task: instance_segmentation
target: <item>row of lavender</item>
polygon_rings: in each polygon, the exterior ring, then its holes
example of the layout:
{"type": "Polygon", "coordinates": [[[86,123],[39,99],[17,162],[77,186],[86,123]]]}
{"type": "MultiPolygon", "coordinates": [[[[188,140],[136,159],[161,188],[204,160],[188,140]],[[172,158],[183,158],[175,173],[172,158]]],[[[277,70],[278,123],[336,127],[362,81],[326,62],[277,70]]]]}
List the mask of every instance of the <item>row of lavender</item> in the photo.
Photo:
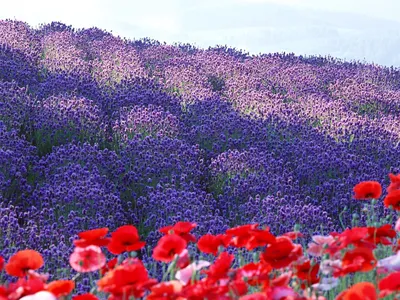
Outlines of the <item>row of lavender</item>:
{"type": "MultiPolygon", "coordinates": [[[[76,30],[59,23],[51,23],[34,30],[22,21],[0,21],[0,123],[0,254],[6,257],[22,248],[34,248],[45,255],[48,268],[66,265],[75,232],[106,225],[111,230],[123,224],[135,224],[151,246],[160,235],[154,229],[180,221],[198,222],[197,234],[224,232],[226,228],[251,222],[269,225],[276,235],[290,230],[299,222],[304,233],[341,230],[339,216],[344,206],[349,207],[341,216],[346,227],[361,205],[350,201],[352,187],[362,180],[375,180],[387,183],[387,174],[400,172],[400,74],[397,70],[318,57],[306,58],[283,54],[249,56],[233,49],[219,47],[202,50],[186,45],[169,46],[151,40],[127,41],[95,28],[76,30]]],[[[380,215],[388,214],[379,203],[376,209],[380,215]]]]}

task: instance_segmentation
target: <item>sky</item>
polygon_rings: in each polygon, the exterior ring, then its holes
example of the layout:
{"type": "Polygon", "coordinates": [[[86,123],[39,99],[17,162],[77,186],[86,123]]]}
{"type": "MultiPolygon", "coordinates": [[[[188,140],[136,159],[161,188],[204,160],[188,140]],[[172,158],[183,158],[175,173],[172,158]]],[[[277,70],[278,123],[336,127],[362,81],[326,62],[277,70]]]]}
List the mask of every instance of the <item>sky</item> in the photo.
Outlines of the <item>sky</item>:
{"type": "Polygon", "coordinates": [[[71,0],[67,1],[45,0],[0,0],[0,19],[14,19],[24,21],[36,29],[39,24],[58,21],[77,28],[97,27],[130,39],[138,39],[146,37],[170,44],[177,43],[189,43],[202,48],[218,45],[227,45],[253,54],[283,52],[299,55],[328,55],[349,61],[356,60],[388,66],[400,67],[400,0],[210,0],[71,0]]]}

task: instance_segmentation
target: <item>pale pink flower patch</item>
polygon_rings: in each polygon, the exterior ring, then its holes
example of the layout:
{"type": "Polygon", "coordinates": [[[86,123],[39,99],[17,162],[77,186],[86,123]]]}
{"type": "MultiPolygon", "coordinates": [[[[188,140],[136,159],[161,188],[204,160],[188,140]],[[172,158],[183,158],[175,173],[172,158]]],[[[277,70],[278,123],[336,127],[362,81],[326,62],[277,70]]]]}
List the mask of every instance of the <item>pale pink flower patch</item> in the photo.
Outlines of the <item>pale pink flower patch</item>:
{"type": "Polygon", "coordinates": [[[399,250],[396,255],[393,255],[383,259],[379,260],[377,266],[378,270],[378,273],[385,273],[395,271],[400,271],[400,250],[399,250]]]}
{"type": "Polygon", "coordinates": [[[185,285],[191,280],[193,273],[200,270],[205,267],[207,267],[211,265],[208,261],[201,260],[197,262],[195,262],[180,270],[176,272],[175,278],[185,285]]]}
{"type": "Polygon", "coordinates": [[[51,293],[47,291],[41,291],[32,295],[28,295],[21,298],[19,299],[22,300],[57,300],[57,298],[51,293]]]}
{"type": "Polygon", "coordinates": [[[330,245],[335,241],[333,236],[321,236],[317,235],[312,237],[313,242],[309,243],[308,246],[307,253],[313,256],[319,257],[323,255],[323,251],[326,244],[328,246],[330,245]]]}

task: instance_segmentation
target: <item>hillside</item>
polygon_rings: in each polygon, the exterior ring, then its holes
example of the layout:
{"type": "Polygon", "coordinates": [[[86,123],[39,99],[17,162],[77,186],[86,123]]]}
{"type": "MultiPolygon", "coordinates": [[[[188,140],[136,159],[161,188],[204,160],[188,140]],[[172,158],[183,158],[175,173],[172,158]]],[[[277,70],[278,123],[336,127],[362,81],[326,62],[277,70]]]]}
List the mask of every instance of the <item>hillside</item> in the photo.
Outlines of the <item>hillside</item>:
{"type": "MultiPolygon", "coordinates": [[[[369,180],[381,181],[384,191],[389,184],[388,173],[400,173],[400,73],[397,69],[337,60],[331,57],[300,57],[290,54],[269,54],[254,56],[226,47],[199,49],[186,44],[168,45],[152,40],[124,40],[97,28],[75,29],[60,23],[45,24],[35,29],[21,21],[0,21],[0,253],[5,258],[19,249],[31,248],[43,253],[48,271],[67,264],[77,232],[107,226],[111,231],[124,224],[134,224],[150,248],[161,237],[158,228],[180,221],[197,222],[194,234],[220,233],[231,227],[251,223],[266,224],[275,235],[291,231],[297,223],[308,240],[314,234],[324,234],[350,227],[356,213],[361,227],[367,221],[360,211],[363,203],[352,200],[352,188],[359,182],[369,180]]],[[[378,202],[373,210],[378,217],[396,216],[378,202]]],[[[143,251],[143,261],[151,260],[149,254],[143,251]]],[[[79,289],[87,289],[88,283],[82,282],[79,289]]]]}

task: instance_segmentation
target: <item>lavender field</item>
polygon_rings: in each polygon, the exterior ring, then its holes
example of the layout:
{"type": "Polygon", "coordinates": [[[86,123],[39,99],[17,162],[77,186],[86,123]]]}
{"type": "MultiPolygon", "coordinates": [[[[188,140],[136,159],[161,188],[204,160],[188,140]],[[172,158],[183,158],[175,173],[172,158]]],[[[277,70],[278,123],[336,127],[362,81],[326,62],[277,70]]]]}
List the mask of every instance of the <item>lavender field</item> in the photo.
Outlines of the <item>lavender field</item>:
{"type": "MultiPolygon", "coordinates": [[[[98,28],[75,29],[60,23],[45,24],[35,29],[22,21],[0,21],[0,255],[6,258],[20,249],[34,249],[42,253],[46,262],[45,269],[60,278],[69,276],[68,260],[77,232],[107,226],[111,231],[125,224],[134,224],[150,250],[162,235],[157,229],[180,221],[196,222],[195,235],[220,233],[231,227],[251,223],[269,226],[272,233],[277,235],[292,231],[296,223],[308,239],[314,234],[325,234],[351,227],[352,220],[359,218],[359,225],[366,225],[361,202],[352,201],[352,189],[359,182],[369,180],[381,181],[384,190],[389,184],[388,173],[400,173],[400,70],[338,60],[331,57],[300,57],[289,54],[268,54],[253,56],[225,46],[202,50],[187,44],[167,45],[150,39],[124,40],[98,28]]],[[[374,213],[381,218],[394,218],[395,213],[377,202],[374,213]]],[[[90,290],[89,283],[87,277],[79,283],[78,290],[90,290]]],[[[151,260],[151,253],[143,249],[141,256],[144,262],[151,260]]]]}

